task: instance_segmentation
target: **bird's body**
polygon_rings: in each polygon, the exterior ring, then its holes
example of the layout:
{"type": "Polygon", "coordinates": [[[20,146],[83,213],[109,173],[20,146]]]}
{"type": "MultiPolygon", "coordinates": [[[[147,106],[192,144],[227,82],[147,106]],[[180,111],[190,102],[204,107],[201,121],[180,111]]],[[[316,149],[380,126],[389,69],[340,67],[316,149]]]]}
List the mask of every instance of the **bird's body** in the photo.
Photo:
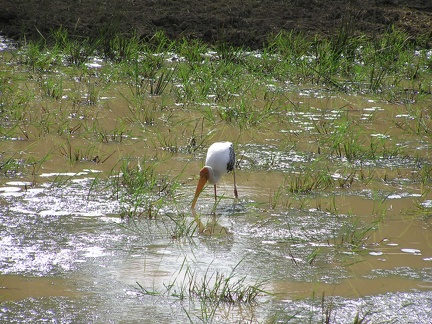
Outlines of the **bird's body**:
{"type": "Polygon", "coordinates": [[[235,173],[234,169],[235,163],[235,154],[232,142],[216,142],[210,146],[207,152],[205,166],[201,169],[200,174],[200,179],[196,191],[194,199],[192,203],[192,209],[194,207],[199,195],[207,181],[214,186],[215,198],[216,200],[216,184],[220,179],[223,175],[230,171],[234,172],[233,173],[234,179],[234,192],[235,198],[239,198],[238,197],[235,179],[235,173]]]}
{"type": "Polygon", "coordinates": [[[222,175],[223,175],[230,171],[233,171],[235,162],[235,155],[232,143],[228,142],[216,142],[209,147],[206,158],[205,166],[211,167],[212,172],[210,172],[210,176],[208,180],[209,183],[214,184],[218,182],[222,175]]]}

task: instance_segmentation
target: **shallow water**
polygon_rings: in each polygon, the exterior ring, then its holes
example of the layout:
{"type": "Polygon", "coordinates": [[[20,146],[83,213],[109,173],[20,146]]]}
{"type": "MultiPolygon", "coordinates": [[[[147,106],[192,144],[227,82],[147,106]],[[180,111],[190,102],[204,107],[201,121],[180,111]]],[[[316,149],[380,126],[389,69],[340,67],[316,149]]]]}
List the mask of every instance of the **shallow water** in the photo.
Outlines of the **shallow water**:
{"type": "MultiPolygon", "coordinates": [[[[120,93],[127,93],[124,84],[108,89],[97,105],[68,107],[67,101],[44,100],[33,104],[43,112],[55,112],[46,119],[67,115],[65,127],[51,121],[46,131],[39,128],[38,122],[23,122],[19,130],[2,121],[0,196],[0,297],[0,321],[5,322],[139,322],[166,323],[203,322],[321,322],[329,310],[332,322],[352,322],[357,314],[371,322],[427,323],[432,314],[432,258],[430,172],[430,135],[406,131],[408,127],[419,124],[411,106],[391,104],[375,98],[331,93],[322,89],[305,88],[285,93],[299,108],[288,106],[278,113],[278,119],[242,130],[225,122],[216,122],[208,133],[203,129],[211,125],[196,108],[182,108],[160,97],[147,99],[158,108],[152,126],[140,124],[120,93]],[[212,188],[207,188],[198,199],[196,214],[189,208],[206,149],[211,142],[228,139],[235,143],[238,163],[236,175],[240,199],[236,203],[232,198],[232,176],[225,176],[217,189],[221,198],[215,208],[212,188]],[[242,279],[251,286],[262,282],[264,291],[251,303],[216,303],[188,294],[187,287],[210,275],[213,281],[217,273],[242,279]],[[147,197],[153,204],[133,205],[143,196],[124,190],[118,171],[123,161],[154,163],[156,172],[179,184],[171,197],[165,198],[162,191],[147,197]],[[361,138],[359,150],[376,145],[378,156],[346,156],[330,146],[326,137],[347,125],[355,130],[353,139],[361,138]],[[303,192],[289,189],[295,177],[307,182],[324,169],[330,185],[303,192]],[[122,122],[127,125],[122,134],[116,132],[122,122]],[[15,164],[5,171],[9,157],[15,164]],[[125,210],[138,217],[124,218],[125,210]],[[192,139],[198,142],[197,146],[190,145],[192,139]]],[[[65,80],[65,95],[73,95],[73,81],[65,80]]]]}
{"type": "MultiPolygon", "coordinates": [[[[90,181],[80,176],[72,177],[73,183],[63,188],[34,188],[26,191],[17,186],[6,186],[1,196],[3,207],[1,214],[2,232],[1,248],[2,262],[2,318],[6,321],[23,321],[59,318],[61,313],[73,321],[83,322],[118,321],[126,318],[131,322],[143,320],[169,322],[181,322],[187,320],[185,308],[189,314],[198,314],[201,310],[195,303],[168,296],[142,294],[137,283],[148,291],[162,293],[170,283],[179,284],[185,277],[180,273],[184,262],[198,273],[220,271],[228,274],[235,266],[237,276],[247,276],[250,282],[263,277],[267,282],[265,286],[274,296],[262,296],[254,306],[223,306],[216,317],[219,321],[252,319],[257,322],[268,320],[267,316],[281,318],[300,312],[297,318],[300,322],[306,318],[318,318],[309,303],[320,303],[321,294],[340,297],[334,300],[337,318],[352,318],[356,310],[375,312],[373,305],[382,304],[382,311],[369,317],[381,321],[390,315],[399,320],[410,313],[414,322],[425,320],[430,313],[432,278],[429,227],[422,221],[405,220],[401,217],[393,216],[373,236],[372,243],[356,253],[342,251],[341,256],[327,241],[332,232],[350,220],[350,216],[335,216],[320,211],[266,210],[254,205],[255,192],[242,185],[242,200],[235,206],[228,199],[217,206],[216,217],[201,215],[203,223],[210,228],[215,223],[226,228],[228,234],[212,235],[197,234],[187,239],[172,240],[168,234],[172,225],[165,216],[152,220],[147,219],[126,223],[119,218],[118,205],[100,192],[87,198],[90,181]],[[322,251],[311,265],[307,261],[309,253],[318,247],[322,251]],[[394,303],[394,299],[411,302],[411,313],[394,303]],[[310,300],[314,292],[316,301],[310,300]]],[[[339,198],[346,204],[367,206],[367,199],[356,196],[339,198]]],[[[200,200],[201,207],[210,206],[211,196],[200,200]]],[[[390,208],[394,211],[398,204],[392,203],[390,208]]],[[[193,186],[188,186],[185,191],[193,191],[193,186]]],[[[221,188],[231,189],[228,183],[221,188]]]]}

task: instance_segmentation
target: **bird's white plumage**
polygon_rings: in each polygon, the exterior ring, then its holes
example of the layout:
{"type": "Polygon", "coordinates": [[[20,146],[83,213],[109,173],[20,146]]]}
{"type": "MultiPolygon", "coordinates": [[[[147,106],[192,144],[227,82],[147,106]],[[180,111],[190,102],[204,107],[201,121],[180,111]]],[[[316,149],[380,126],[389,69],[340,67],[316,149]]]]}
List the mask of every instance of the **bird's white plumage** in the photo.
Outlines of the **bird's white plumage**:
{"type": "Polygon", "coordinates": [[[233,145],[231,142],[216,142],[209,147],[206,158],[205,166],[211,167],[210,176],[208,181],[213,184],[217,183],[221,177],[229,171],[229,165],[234,165],[235,161],[234,162],[233,145]]]}
{"type": "Polygon", "coordinates": [[[206,161],[205,166],[200,171],[200,176],[192,203],[192,210],[194,208],[198,198],[206,183],[208,182],[214,185],[214,191],[215,201],[217,201],[217,191],[216,184],[223,175],[230,171],[233,173],[234,185],[234,195],[237,200],[238,194],[236,185],[235,172],[234,168],[235,166],[235,155],[233,145],[231,142],[216,142],[210,146],[207,152],[206,161]]]}

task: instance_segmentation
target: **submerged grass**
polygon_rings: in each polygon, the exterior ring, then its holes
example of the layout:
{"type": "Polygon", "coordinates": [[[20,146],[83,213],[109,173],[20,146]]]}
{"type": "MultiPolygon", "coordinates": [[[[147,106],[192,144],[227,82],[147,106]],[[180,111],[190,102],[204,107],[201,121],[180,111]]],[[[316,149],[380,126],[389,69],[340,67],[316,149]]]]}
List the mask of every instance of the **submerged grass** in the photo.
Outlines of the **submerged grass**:
{"type": "Polygon", "coordinates": [[[148,217],[152,218],[156,217],[161,207],[165,204],[167,199],[173,199],[174,194],[176,189],[179,184],[174,180],[169,179],[168,177],[158,174],[156,169],[157,161],[147,160],[144,158],[141,162],[128,159],[123,160],[118,173],[115,171],[111,177],[112,181],[113,195],[116,199],[120,201],[122,211],[121,212],[122,218],[148,217]]]}
{"type": "MultiPolygon", "coordinates": [[[[163,294],[178,298],[182,300],[189,298],[193,300],[197,299],[208,305],[218,306],[222,303],[235,304],[246,304],[255,303],[258,296],[271,294],[263,289],[267,281],[262,280],[258,280],[253,284],[249,284],[247,276],[238,276],[237,269],[241,261],[232,268],[231,272],[225,274],[219,271],[213,272],[210,264],[204,273],[195,269],[184,259],[181,267],[173,281],[165,285],[166,292],[154,292],[151,294],[163,295],[163,294]]],[[[143,294],[148,294],[148,290],[138,283],[143,294]]]]}
{"type": "Polygon", "coordinates": [[[242,276],[237,273],[237,269],[242,261],[235,265],[229,273],[223,273],[219,271],[211,271],[211,263],[204,272],[194,265],[190,265],[185,257],[179,270],[175,273],[173,273],[174,279],[168,283],[164,283],[164,289],[158,290],[153,288],[149,289],[137,282],[139,293],[146,296],[164,296],[177,299],[182,303],[182,308],[189,320],[194,323],[198,320],[205,323],[213,322],[216,318],[228,310],[232,307],[239,307],[256,304],[259,297],[272,295],[264,289],[266,281],[260,280],[250,283],[248,276],[242,276]],[[196,302],[199,302],[200,311],[198,313],[193,309],[196,302]],[[188,304],[190,309],[185,305],[184,301],[188,301],[188,304]]]}
{"type": "MultiPolygon", "coordinates": [[[[296,147],[299,134],[309,134],[311,140],[306,149],[319,155],[313,160],[321,160],[315,166],[295,169],[283,180],[270,203],[276,206],[286,192],[299,195],[335,189],[347,189],[358,183],[364,185],[373,184],[380,177],[366,165],[383,163],[386,159],[403,158],[412,154],[407,145],[391,140],[390,135],[373,134],[369,124],[375,122],[373,114],[366,121],[353,117],[352,107],[348,104],[333,109],[333,118],[328,118],[324,112],[317,118],[313,108],[291,99],[289,94],[299,89],[299,84],[330,88],[329,97],[336,92],[369,93],[387,100],[405,103],[406,117],[394,114],[389,123],[419,142],[429,143],[431,127],[427,103],[430,97],[431,55],[427,50],[415,50],[414,45],[404,33],[394,29],[376,39],[355,35],[349,22],[345,20],[336,36],[326,39],[312,39],[295,32],[282,32],[269,36],[261,52],[251,52],[223,44],[207,45],[197,40],[171,40],[161,32],[148,39],[142,40],[135,35],[125,38],[108,30],[99,39],[75,38],[67,30],[60,28],[49,35],[41,35],[40,41],[26,41],[2,66],[0,113],[2,118],[0,133],[5,139],[20,138],[29,141],[57,134],[69,144],[58,146],[58,152],[72,164],[82,161],[105,162],[111,157],[111,149],[100,150],[91,145],[87,147],[72,147],[72,138],[96,139],[105,145],[122,144],[132,138],[151,142],[153,146],[175,154],[193,153],[203,147],[216,129],[228,125],[242,134],[256,131],[265,132],[288,128],[290,136],[286,143],[288,147],[296,147]],[[117,126],[108,128],[102,121],[112,108],[101,100],[107,93],[122,97],[130,113],[126,115],[113,115],[117,126]],[[417,94],[408,102],[400,96],[406,89],[417,94]],[[311,127],[305,132],[296,119],[300,115],[311,127]],[[91,68],[89,64],[96,58],[104,58],[100,68],[91,68]],[[180,113],[193,114],[192,121],[174,117],[180,113]],[[35,90],[22,82],[32,80],[35,90]],[[198,123],[202,134],[196,132],[198,123]],[[196,125],[191,133],[189,125],[196,125]]],[[[428,167],[423,167],[416,174],[425,187],[430,181],[428,167]]],[[[3,162],[3,169],[13,165],[7,158],[3,162]]],[[[277,160],[269,162],[269,167],[275,167],[277,160]]],[[[430,165],[427,155],[424,165],[430,165]]]]}
{"type": "Polygon", "coordinates": [[[51,35],[41,37],[40,41],[27,42],[22,50],[24,62],[36,70],[45,71],[64,62],[77,66],[81,66],[97,54],[123,67],[125,71],[129,71],[136,86],[141,85],[143,80],[149,79],[150,93],[158,94],[174,79],[182,75],[187,71],[188,78],[182,77],[183,83],[192,92],[203,95],[210,89],[219,101],[231,94],[237,94],[244,85],[243,78],[251,75],[256,77],[275,76],[282,81],[290,80],[295,83],[323,84],[334,87],[338,90],[370,91],[392,98],[397,101],[406,88],[406,81],[417,86],[417,92],[428,92],[427,71],[430,59],[426,54],[413,55],[414,45],[406,34],[396,29],[391,30],[380,38],[372,39],[355,35],[349,23],[345,23],[335,37],[327,39],[311,39],[299,33],[291,32],[283,32],[269,36],[261,54],[247,53],[243,50],[221,43],[212,48],[197,40],[180,39],[174,42],[161,32],[155,34],[152,38],[142,41],[133,35],[127,38],[117,35],[102,36],[94,41],[73,38],[63,27],[53,31],[51,35]],[[176,52],[177,61],[185,60],[179,72],[163,72],[155,79],[156,74],[166,63],[163,56],[172,51],[176,52]],[[205,70],[210,68],[215,78],[205,78],[205,70]],[[194,89],[189,88],[186,83],[194,83],[194,89]],[[210,64],[201,64],[206,61],[210,64]]]}

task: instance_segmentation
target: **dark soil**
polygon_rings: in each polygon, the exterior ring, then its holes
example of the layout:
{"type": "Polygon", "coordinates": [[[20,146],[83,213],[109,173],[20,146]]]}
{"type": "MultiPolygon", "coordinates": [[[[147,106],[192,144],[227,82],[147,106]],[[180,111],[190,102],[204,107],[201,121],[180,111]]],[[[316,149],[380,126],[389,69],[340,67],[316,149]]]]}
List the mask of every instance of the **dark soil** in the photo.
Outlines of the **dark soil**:
{"type": "Polygon", "coordinates": [[[432,0],[247,0],[0,0],[0,34],[16,39],[40,37],[39,32],[47,36],[51,30],[62,26],[70,30],[70,34],[82,37],[97,37],[102,34],[119,33],[127,35],[135,31],[139,36],[148,37],[162,30],[172,39],[180,37],[199,38],[208,43],[213,43],[223,41],[235,46],[248,47],[252,49],[260,48],[270,34],[285,30],[302,31],[305,35],[316,36],[331,36],[337,34],[342,26],[348,27],[352,34],[363,34],[373,37],[377,36],[393,27],[403,30],[422,46],[430,46],[432,31],[432,0]]]}

